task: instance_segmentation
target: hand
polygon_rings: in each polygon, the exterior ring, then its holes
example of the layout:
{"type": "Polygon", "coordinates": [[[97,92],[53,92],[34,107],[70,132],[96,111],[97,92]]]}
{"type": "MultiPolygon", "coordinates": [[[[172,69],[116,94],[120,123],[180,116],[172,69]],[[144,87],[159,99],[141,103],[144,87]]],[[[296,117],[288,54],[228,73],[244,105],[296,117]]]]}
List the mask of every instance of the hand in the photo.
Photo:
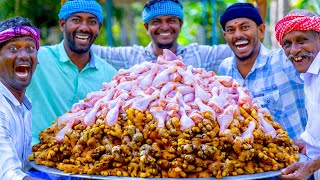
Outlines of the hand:
{"type": "Polygon", "coordinates": [[[295,139],[294,144],[299,147],[299,153],[304,154],[302,155],[306,155],[306,144],[301,140],[296,140],[295,139]]]}
{"type": "Polygon", "coordinates": [[[289,180],[293,179],[298,180],[303,180],[307,179],[315,172],[310,169],[314,169],[312,168],[312,164],[310,164],[310,162],[299,162],[291,165],[285,169],[281,171],[281,173],[280,178],[285,180],[289,180]]]}

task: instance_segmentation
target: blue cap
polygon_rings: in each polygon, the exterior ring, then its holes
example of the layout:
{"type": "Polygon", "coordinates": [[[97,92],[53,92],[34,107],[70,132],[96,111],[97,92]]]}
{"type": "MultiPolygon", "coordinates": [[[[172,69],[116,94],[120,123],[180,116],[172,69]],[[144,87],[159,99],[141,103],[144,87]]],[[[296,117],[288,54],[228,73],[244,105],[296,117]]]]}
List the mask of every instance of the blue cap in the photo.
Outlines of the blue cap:
{"type": "Polygon", "coordinates": [[[152,19],[159,16],[175,16],[182,20],[183,20],[184,16],[183,12],[182,5],[175,2],[168,0],[169,1],[162,0],[164,1],[158,1],[155,3],[149,6],[146,6],[143,10],[142,14],[142,18],[144,23],[147,23],[152,19]]]}
{"type": "Polygon", "coordinates": [[[95,0],[69,0],[65,2],[61,8],[59,14],[58,13],[59,20],[62,19],[68,19],[72,14],[82,12],[89,13],[95,15],[97,18],[99,23],[101,24],[103,21],[103,11],[101,5],[95,0]]]}
{"type": "Polygon", "coordinates": [[[257,8],[254,7],[253,4],[249,3],[235,3],[227,8],[220,18],[220,23],[223,29],[224,30],[225,30],[225,26],[228,21],[238,18],[246,18],[250,19],[256,23],[258,25],[262,24],[263,22],[263,21],[257,8]]]}

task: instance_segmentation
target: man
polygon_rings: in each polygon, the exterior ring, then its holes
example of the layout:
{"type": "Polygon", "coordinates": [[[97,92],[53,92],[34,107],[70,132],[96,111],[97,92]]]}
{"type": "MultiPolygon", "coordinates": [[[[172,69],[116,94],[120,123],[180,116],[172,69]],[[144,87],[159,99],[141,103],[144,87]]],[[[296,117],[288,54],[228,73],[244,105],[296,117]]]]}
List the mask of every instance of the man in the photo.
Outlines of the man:
{"type": "Polygon", "coordinates": [[[101,90],[103,82],[109,82],[116,73],[116,71],[113,67],[97,56],[89,49],[99,33],[103,19],[103,14],[102,7],[94,0],[75,0],[65,2],[61,8],[59,14],[59,25],[65,39],[59,44],[51,46],[41,47],[38,53],[39,64],[32,81],[27,90],[27,94],[31,99],[33,103],[33,107],[32,111],[34,128],[32,130],[32,135],[33,139],[32,144],[39,143],[38,136],[40,132],[50,126],[55,119],[71,109],[72,105],[80,100],[84,99],[89,92],[101,90]]]}
{"type": "Polygon", "coordinates": [[[320,80],[320,26],[320,18],[318,15],[311,11],[295,9],[277,23],[275,29],[276,33],[276,37],[285,52],[286,55],[298,72],[300,72],[303,80],[306,94],[306,107],[308,114],[308,121],[304,132],[302,133],[301,138],[306,144],[306,153],[310,160],[311,161],[296,163],[290,166],[283,171],[282,172],[281,178],[286,179],[306,179],[314,173],[315,180],[316,179],[320,179],[319,172],[313,173],[320,168],[320,135],[319,131],[320,127],[320,92],[319,88],[320,80]]]}
{"type": "Polygon", "coordinates": [[[263,107],[267,108],[275,121],[281,124],[288,133],[288,135],[298,144],[302,142],[298,140],[299,135],[303,132],[307,118],[304,106],[304,99],[303,84],[299,76],[290,62],[284,61],[285,56],[282,50],[271,51],[267,50],[259,40],[264,37],[265,26],[257,9],[251,3],[236,3],[227,8],[221,17],[220,22],[224,31],[224,37],[236,56],[228,58],[221,63],[219,73],[222,75],[227,75],[231,76],[243,86],[248,88],[256,101],[263,107]]]}
{"type": "Polygon", "coordinates": [[[28,156],[31,150],[31,104],[29,100],[25,95],[26,89],[30,82],[38,62],[37,57],[37,52],[39,48],[39,41],[40,35],[38,29],[32,25],[28,19],[20,17],[14,17],[0,22],[0,179],[9,180],[26,180],[37,179],[29,176],[25,173],[28,169],[28,156]]]}
{"type": "Polygon", "coordinates": [[[217,71],[222,60],[232,55],[231,49],[226,45],[215,45],[211,46],[201,45],[194,43],[184,47],[176,41],[177,39],[182,27],[184,17],[182,4],[177,0],[149,0],[146,4],[143,10],[142,17],[148,36],[150,36],[152,40],[146,47],[136,45],[128,47],[109,47],[94,45],[92,46],[92,50],[99,56],[111,64],[117,69],[123,68],[127,69],[136,64],[138,64],[144,61],[156,61],[158,56],[162,54],[164,49],[169,49],[177,55],[182,56],[183,60],[186,65],[191,65],[198,68],[202,68],[209,70],[217,71]]]}

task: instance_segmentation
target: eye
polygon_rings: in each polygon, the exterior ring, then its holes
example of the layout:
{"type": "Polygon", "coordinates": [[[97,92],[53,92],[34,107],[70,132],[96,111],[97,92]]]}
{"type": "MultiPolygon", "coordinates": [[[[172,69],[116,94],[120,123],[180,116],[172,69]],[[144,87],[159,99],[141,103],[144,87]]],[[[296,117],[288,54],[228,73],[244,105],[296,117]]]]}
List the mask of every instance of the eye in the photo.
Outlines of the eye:
{"type": "Polygon", "coordinates": [[[35,47],[33,46],[28,46],[27,49],[29,52],[33,52],[35,49],[35,47]]]}
{"type": "Polygon", "coordinates": [[[251,26],[245,25],[241,28],[244,30],[248,30],[250,27],[251,26]]]}
{"type": "Polygon", "coordinates": [[[97,20],[89,20],[89,24],[91,25],[95,25],[99,23],[98,22],[97,20]]]}
{"type": "Polygon", "coordinates": [[[153,20],[152,22],[151,20],[151,25],[157,25],[161,22],[158,20],[153,20]]]}
{"type": "Polygon", "coordinates": [[[234,33],[235,30],[231,28],[228,28],[227,27],[226,32],[230,34],[234,33]]]}
{"type": "Polygon", "coordinates": [[[12,51],[17,51],[18,49],[16,46],[12,45],[8,48],[12,51]]]}
{"type": "Polygon", "coordinates": [[[79,19],[75,18],[74,19],[73,17],[72,22],[77,23],[81,22],[80,21],[79,19]]]}
{"type": "Polygon", "coordinates": [[[282,47],[285,49],[291,48],[290,47],[292,43],[287,41],[283,43],[282,47]]]}
{"type": "Polygon", "coordinates": [[[300,44],[304,44],[308,39],[303,37],[301,38],[300,38],[296,41],[300,44]]]}

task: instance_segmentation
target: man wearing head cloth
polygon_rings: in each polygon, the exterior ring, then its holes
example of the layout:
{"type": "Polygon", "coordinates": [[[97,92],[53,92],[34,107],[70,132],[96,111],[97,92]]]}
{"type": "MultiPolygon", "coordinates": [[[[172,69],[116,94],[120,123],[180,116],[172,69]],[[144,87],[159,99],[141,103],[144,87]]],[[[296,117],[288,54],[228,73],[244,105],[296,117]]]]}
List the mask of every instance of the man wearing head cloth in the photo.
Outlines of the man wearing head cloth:
{"type": "Polygon", "coordinates": [[[209,70],[217,71],[221,62],[223,59],[232,55],[231,49],[226,45],[212,45],[214,46],[200,45],[195,43],[185,46],[178,43],[177,40],[182,28],[184,17],[183,8],[181,2],[177,0],[149,0],[146,4],[142,12],[143,23],[148,35],[152,40],[146,47],[135,45],[127,47],[109,47],[94,45],[92,46],[92,50],[99,56],[111,64],[117,69],[123,68],[127,69],[136,64],[138,64],[144,61],[156,61],[159,55],[163,54],[163,49],[169,49],[177,55],[182,56],[183,60],[186,65],[191,65],[198,68],[202,68],[209,70]]]}
{"type": "Polygon", "coordinates": [[[28,19],[21,17],[13,17],[0,22],[0,179],[30,180],[35,179],[27,174],[27,172],[30,168],[28,164],[28,157],[31,152],[31,102],[25,95],[26,88],[29,84],[38,63],[37,56],[37,52],[40,45],[39,41],[40,37],[40,32],[28,19]]]}
{"type": "Polygon", "coordinates": [[[319,173],[320,165],[320,135],[319,131],[320,127],[320,89],[319,91],[320,78],[320,17],[312,11],[294,9],[286,16],[277,23],[275,29],[276,33],[276,37],[283,49],[286,55],[298,72],[301,72],[301,77],[304,81],[306,98],[306,106],[308,114],[308,121],[305,130],[300,137],[306,144],[306,154],[310,159],[310,161],[296,163],[283,170],[282,173],[281,178],[286,179],[306,179],[314,173],[315,179],[320,179],[319,173]]]}
{"type": "Polygon", "coordinates": [[[251,3],[236,3],[227,8],[220,18],[220,23],[224,31],[224,36],[228,44],[234,52],[235,56],[226,59],[221,63],[219,71],[220,75],[226,75],[231,76],[240,83],[243,87],[247,87],[254,99],[263,107],[268,109],[272,117],[287,131],[289,136],[297,143],[301,143],[298,138],[303,131],[306,124],[306,110],[304,107],[304,101],[303,84],[299,77],[299,73],[294,68],[290,62],[285,61],[286,57],[283,51],[279,50],[270,51],[259,41],[264,37],[265,26],[257,9],[251,3]]]}
{"type": "Polygon", "coordinates": [[[103,21],[103,13],[102,8],[99,3],[94,0],[74,0],[70,1],[66,1],[62,6],[58,15],[59,19],[59,26],[62,32],[64,38],[61,43],[50,46],[42,46],[38,53],[39,64],[32,81],[30,85],[27,89],[27,94],[31,99],[33,103],[33,107],[32,111],[33,115],[32,144],[40,143],[38,137],[40,132],[50,126],[57,117],[62,115],[71,109],[72,105],[84,99],[89,92],[101,90],[103,82],[109,82],[116,73],[116,70],[109,64],[94,54],[90,49],[92,44],[98,35],[103,21]]]}

